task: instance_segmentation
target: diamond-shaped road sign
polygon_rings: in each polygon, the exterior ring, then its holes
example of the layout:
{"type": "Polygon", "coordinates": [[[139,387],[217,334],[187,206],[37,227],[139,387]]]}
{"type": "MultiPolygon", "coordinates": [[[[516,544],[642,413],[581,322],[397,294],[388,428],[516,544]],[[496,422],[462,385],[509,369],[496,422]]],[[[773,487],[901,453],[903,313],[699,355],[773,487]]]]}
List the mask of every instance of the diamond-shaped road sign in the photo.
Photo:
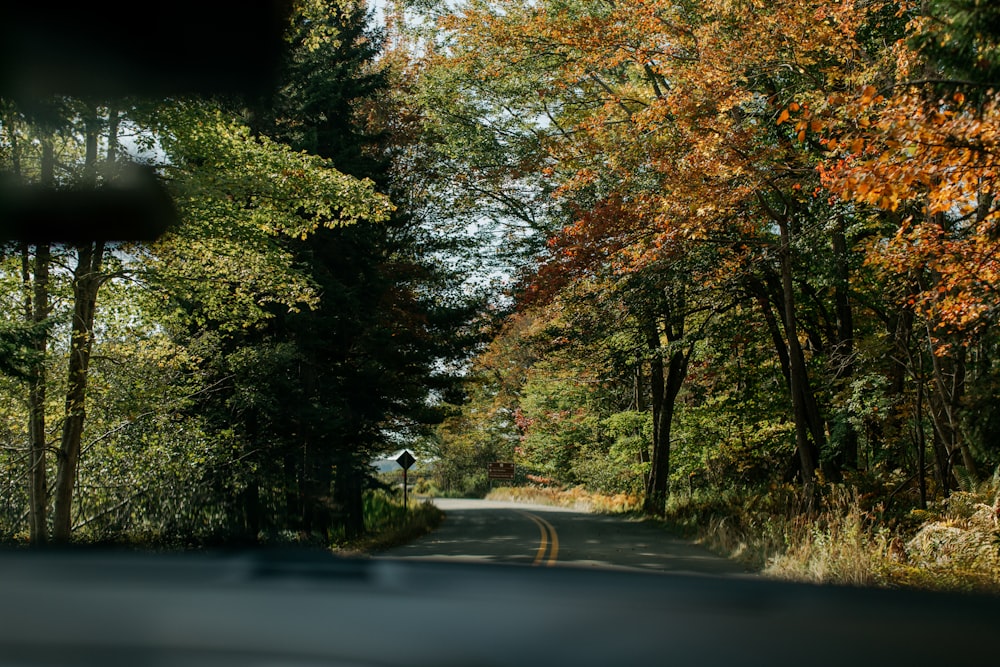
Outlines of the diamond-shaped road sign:
{"type": "Polygon", "coordinates": [[[416,460],[413,456],[408,450],[404,450],[395,460],[404,470],[408,470],[416,461],[416,460]]]}

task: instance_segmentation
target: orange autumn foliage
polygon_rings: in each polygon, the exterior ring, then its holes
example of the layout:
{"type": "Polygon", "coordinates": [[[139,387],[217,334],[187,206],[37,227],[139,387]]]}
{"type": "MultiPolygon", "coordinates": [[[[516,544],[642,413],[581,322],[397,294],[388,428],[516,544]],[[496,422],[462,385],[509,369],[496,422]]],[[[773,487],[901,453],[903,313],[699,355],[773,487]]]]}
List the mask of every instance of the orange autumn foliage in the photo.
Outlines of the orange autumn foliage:
{"type": "MultiPolygon", "coordinates": [[[[904,37],[894,46],[899,84],[880,93],[873,85],[865,85],[851,95],[835,95],[827,102],[830,159],[819,168],[824,186],[841,198],[895,214],[896,230],[883,242],[872,245],[869,263],[912,282],[916,293],[905,297],[919,308],[940,338],[951,334],[966,345],[993,322],[1000,303],[1000,227],[1000,207],[996,195],[1000,180],[1000,91],[989,89],[975,102],[967,100],[958,81],[949,94],[940,94],[933,86],[939,80],[922,78],[920,58],[904,37]]],[[[919,17],[909,23],[907,37],[919,36],[929,23],[919,17]]],[[[938,352],[945,352],[948,346],[939,340],[938,352]]]]}

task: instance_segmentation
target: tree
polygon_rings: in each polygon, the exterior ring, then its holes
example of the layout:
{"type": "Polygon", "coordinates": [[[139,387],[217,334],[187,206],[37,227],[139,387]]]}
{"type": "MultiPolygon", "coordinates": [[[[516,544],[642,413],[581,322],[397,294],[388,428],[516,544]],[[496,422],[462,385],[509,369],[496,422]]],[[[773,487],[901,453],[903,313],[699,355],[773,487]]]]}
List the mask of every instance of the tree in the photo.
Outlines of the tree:
{"type": "MultiPolygon", "coordinates": [[[[258,532],[289,529],[320,536],[360,534],[364,526],[362,495],[370,476],[368,463],[375,453],[419,432],[425,423],[441,418],[433,405],[436,395],[452,391],[450,372],[440,370],[464,352],[468,343],[462,330],[474,309],[457,291],[457,275],[434,261],[432,254],[442,250],[434,232],[412,211],[397,209],[391,216],[368,215],[354,227],[320,228],[300,238],[278,238],[277,249],[299,269],[310,290],[310,304],[294,312],[267,307],[259,328],[230,333],[212,363],[219,379],[233,376],[229,391],[206,398],[205,408],[223,429],[236,422],[248,462],[258,471],[241,482],[239,496],[243,500],[231,510],[242,515],[245,538],[256,541],[258,532]]],[[[389,73],[376,62],[380,40],[368,27],[364,3],[302,2],[293,10],[281,83],[274,99],[243,108],[259,141],[279,144],[330,162],[362,183],[373,183],[399,200],[404,196],[392,178],[393,159],[405,149],[390,132],[399,121],[398,99],[385,94],[389,73]]],[[[315,225],[314,214],[299,209],[285,226],[315,225]]],[[[193,314],[209,305],[196,302],[184,305],[193,314]]]]}
{"type": "Polygon", "coordinates": [[[310,301],[309,287],[272,242],[277,234],[307,235],[323,224],[348,224],[361,215],[379,220],[389,203],[375,194],[371,183],[344,176],[323,160],[250,135],[249,131],[205,102],[176,102],[171,106],[158,105],[153,122],[149,103],[105,105],[66,99],[41,121],[34,122],[9,105],[3,133],[10,165],[26,186],[35,181],[46,187],[100,188],[113,177],[123,150],[119,140],[123,125],[155,133],[170,162],[160,168],[170,181],[183,224],[151,247],[130,246],[98,240],[52,249],[44,243],[20,246],[21,310],[36,332],[28,396],[31,539],[40,545],[48,539],[48,508],[51,500],[52,537],[60,542],[70,540],[81,451],[86,434],[91,357],[103,326],[96,318],[99,288],[114,277],[125,275],[184,300],[199,300],[204,307],[198,316],[236,328],[251,326],[270,315],[259,305],[270,302],[292,307],[310,301]],[[66,376],[55,482],[49,497],[47,462],[47,412],[53,378],[49,375],[49,355],[64,355],[66,376]],[[47,333],[60,320],[67,326],[67,346],[51,345],[47,333]],[[70,311],[54,311],[53,293],[67,288],[70,311]],[[243,257],[232,257],[232,250],[244,250],[243,257]],[[41,137],[35,151],[32,135],[41,137]]]}
{"type": "MultiPolygon", "coordinates": [[[[977,2],[930,2],[911,10],[907,33],[893,46],[899,64],[891,87],[880,91],[878,79],[830,99],[829,145],[833,154],[822,171],[827,187],[844,199],[882,209],[893,224],[885,244],[873,246],[868,260],[892,277],[901,307],[920,316],[924,351],[911,357],[907,369],[916,383],[927,383],[939,480],[947,490],[952,472],[960,484],[965,476],[976,478],[976,461],[960,423],[965,395],[970,350],[977,345],[992,322],[996,250],[992,231],[1000,215],[993,193],[996,181],[997,85],[1000,81],[996,8],[977,2]],[[930,364],[913,363],[916,356],[930,364]]],[[[925,394],[920,386],[917,401],[925,394]]]]}

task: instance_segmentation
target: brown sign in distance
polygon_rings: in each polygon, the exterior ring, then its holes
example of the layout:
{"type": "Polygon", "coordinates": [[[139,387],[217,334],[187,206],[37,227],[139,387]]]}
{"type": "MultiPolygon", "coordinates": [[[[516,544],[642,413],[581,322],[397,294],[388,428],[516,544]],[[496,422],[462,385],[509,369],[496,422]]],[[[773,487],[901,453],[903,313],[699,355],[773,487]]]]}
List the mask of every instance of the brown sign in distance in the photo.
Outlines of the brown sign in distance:
{"type": "Polygon", "coordinates": [[[492,480],[514,480],[515,472],[516,467],[514,463],[510,462],[490,462],[488,465],[488,478],[492,480]]]}

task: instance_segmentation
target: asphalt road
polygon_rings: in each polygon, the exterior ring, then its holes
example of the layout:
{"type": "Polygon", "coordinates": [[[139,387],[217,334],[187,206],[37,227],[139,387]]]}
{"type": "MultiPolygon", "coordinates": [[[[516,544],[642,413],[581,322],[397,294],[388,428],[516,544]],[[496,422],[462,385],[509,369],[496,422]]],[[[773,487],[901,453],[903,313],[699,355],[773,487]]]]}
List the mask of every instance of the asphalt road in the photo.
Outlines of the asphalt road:
{"type": "Polygon", "coordinates": [[[594,514],[547,506],[479,500],[453,499],[435,499],[433,503],[445,512],[446,518],[438,529],[412,543],[383,552],[381,557],[450,561],[478,561],[532,565],[540,567],[567,566],[722,575],[746,573],[739,564],[715,555],[703,547],[673,536],[651,522],[626,519],[618,516],[594,514]]]}

